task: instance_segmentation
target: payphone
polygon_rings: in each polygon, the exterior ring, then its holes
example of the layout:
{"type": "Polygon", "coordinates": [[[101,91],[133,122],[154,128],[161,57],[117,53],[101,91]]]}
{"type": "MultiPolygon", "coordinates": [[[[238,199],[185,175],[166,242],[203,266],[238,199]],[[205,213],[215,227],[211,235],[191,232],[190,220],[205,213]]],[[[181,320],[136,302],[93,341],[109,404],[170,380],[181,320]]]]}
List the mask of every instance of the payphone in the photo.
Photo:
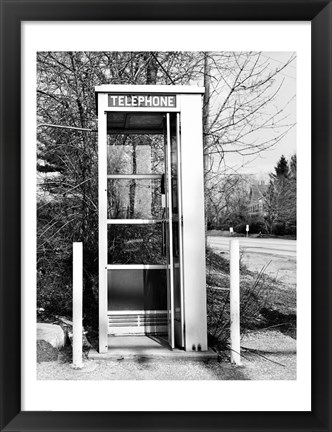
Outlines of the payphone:
{"type": "Polygon", "coordinates": [[[188,351],[207,350],[206,311],[203,168],[202,125],[202,95],[205,89],[188,86],[134,86],[105,85],[96,87],[98,113],[99,177],[99,352],[108,351],[108,338],[120,335],[133,335],[150,334],[165,340],[171,349],[176,347],[188,351]]]}

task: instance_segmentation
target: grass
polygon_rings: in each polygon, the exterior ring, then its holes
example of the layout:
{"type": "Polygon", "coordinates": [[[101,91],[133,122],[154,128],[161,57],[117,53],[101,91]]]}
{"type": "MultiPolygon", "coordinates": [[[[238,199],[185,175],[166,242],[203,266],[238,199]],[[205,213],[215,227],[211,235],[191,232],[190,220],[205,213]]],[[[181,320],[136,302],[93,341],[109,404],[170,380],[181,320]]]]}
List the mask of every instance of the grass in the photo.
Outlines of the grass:
{"type": "MultiPolygon", "coordinates": [[[[249,233],[249,238],[257,238],[257,237],[270,239],[269,238],[277,239],[292,240],[296,240],[296,235],[283,235],[269,234],[263,233],[259,235],[258,233],[249,233]]],[[[246,237],[246,234],[243,233],[239,233],[235,232],[232,234],[228,231],[217,230],[213,229],[215,230],[209,230],[206,234],[210,237],[246,237]]]]}
{"type": "MultiPolygon", "coordinates": [[[[265,274],[266,266],[262,268],[260,272],[252,272],[240,262],[240,292],[241,300],[240,311],[241,333],[243,334],[250,330],[267,329],[278,330],[296,339],[296,292],[276,279],[265,274]]],[[[206,255],[206,267],[208,326],[209,342],[210,346],[219,348],[218,350],[226,348],[228,344],[230,327],[230,319],[229,300],[230,292],[229,261],[223,255],[208,248],[206,255]]]]}

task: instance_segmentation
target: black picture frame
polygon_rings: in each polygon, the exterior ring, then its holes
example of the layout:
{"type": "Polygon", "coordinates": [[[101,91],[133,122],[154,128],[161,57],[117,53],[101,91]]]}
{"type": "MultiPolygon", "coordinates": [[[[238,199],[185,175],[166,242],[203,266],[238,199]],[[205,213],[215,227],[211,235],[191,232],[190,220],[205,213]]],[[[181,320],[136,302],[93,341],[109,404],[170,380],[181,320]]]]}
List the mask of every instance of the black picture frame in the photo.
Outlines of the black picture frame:
{"type": "Polygon", "coordinates": [[[1,326],[0,431],[116,431],[142,430],[159,431],[177,430],[214,431],[273,431],[332,431],[331,413],[331,330],[331,242],[331,201],[332,186],[331,177],[331,101],[332,58],[331,53],[332,3],[326,0],[177,0],[144,0],[97,0],[65,1],[0,0],[1,24],[1,185],[1,283],[0,314],[1,326]],[[81,412],[21,412],[21,292],[20,267],[21,253],[20,154],[21,115],[19,111],[21,96],[21,21],[37,21],[175,20],[238,21],[311,21],[312,31],[312,299],[312,410],[308,412],[81,412]]]}

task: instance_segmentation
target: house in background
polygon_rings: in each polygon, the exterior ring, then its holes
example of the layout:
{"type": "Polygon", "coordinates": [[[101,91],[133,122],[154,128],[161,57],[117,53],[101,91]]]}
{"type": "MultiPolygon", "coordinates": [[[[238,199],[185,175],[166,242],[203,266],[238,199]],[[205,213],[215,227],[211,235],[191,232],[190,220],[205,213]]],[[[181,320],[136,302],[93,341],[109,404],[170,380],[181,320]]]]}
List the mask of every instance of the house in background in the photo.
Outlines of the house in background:
{"type": "Polygon", "coordinates": [[[264,213],[264,195],[267,190],[268,186],[268,185],[263,182],[259,183],[250,185],[249,194],[249,202],[248,209],[249,215],[263,215],[264,213]]]}

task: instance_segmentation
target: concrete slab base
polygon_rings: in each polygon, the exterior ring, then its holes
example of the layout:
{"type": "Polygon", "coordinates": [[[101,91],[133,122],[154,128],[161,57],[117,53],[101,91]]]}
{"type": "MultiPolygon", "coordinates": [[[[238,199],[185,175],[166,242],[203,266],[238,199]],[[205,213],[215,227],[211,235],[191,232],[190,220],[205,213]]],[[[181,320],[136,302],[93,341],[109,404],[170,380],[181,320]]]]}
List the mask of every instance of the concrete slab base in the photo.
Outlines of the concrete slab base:
{"type": "Polygon", "coordinates": [[[171,350],[163,339],[156,337],[143,335],[141,336],[108,336],[108,342],[109,348],[107,353],[99,353],[93,349],[89,351],[88,358],[95,360],[116,360],[136,358],[141,357],[153,359],[177,359],[198,360],[217,359],[217,354],[211,350],[204,352],[185,351],[178,349],[171,350]]]}

